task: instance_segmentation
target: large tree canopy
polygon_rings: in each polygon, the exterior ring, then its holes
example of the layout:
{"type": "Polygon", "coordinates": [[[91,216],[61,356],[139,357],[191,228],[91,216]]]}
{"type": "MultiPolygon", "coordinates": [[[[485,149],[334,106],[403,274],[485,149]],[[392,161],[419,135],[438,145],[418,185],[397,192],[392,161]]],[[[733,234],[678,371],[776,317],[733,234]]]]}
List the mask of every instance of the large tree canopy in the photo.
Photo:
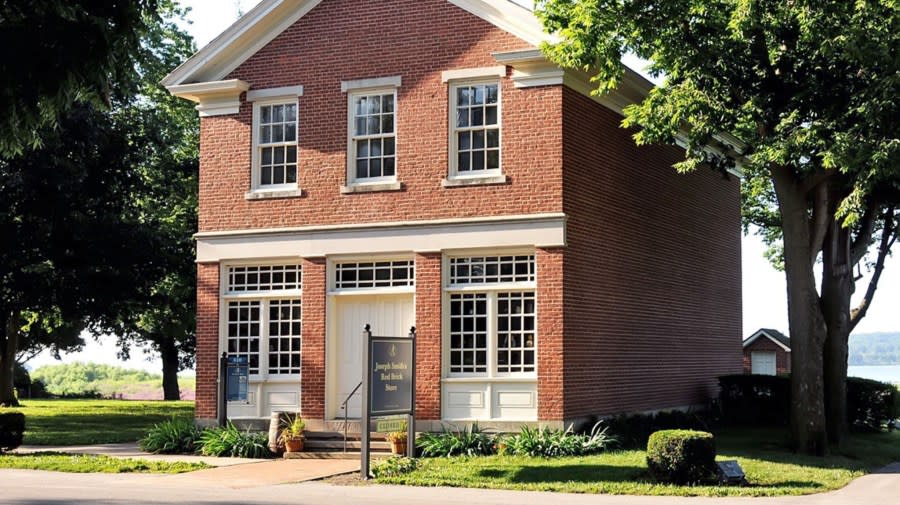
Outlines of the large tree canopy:
{"type": "Polygon", "coordinates": [[[5,53],[0,62],[0,155],[20,154],[26,147],[37,147],[42,139],[42,127],[55,125],[62,114],[78,102],[108,103],[116,94],[127,93],[134,76],[134,70],[130,62],[139,47],[146,20],[156,12],[157,0],[5,0],[0,3],[0,45],[5,53]]]}
{"type": "MultiPolygon", "coordinates": [[[[763,226],[768,241],[783,243],[778,259],[782,261],[788,283],[788,306],[792,348],[792,432],[796,449],[821,454],[827,450],[825,411],[826,386],[830,401],[842,397],[843,377],[846,373],[846,341],[853,323],[863,316],[877,286],[878,272],[897,234],[897,211],[900,200],[900,141],[897,136],[900,83],[900,10],[894,0],[825,1],[733,0],[538,0],[537,11],[549,32],[559,35],[559,42],[545,47],[547,54],[559,64],[593,72],[600,94],[614,88],[624,72],[620,59],[627,51],[652,62],[649,70],[664,81],[645,100],[626,109],[624,125],[638,128],[635,138],[639,144],[670,143],[680,138],[687,144],[686,159],[675,167],[686,172],[705,164],[736,164],[719,153],[740,150],[746,220],[763,226]],[[855,280],[851,272],[877,240],[876,274],[861,307],[851,313],[850,300],[855,280]],[[723,147],[722,132],[736,136],[743,144],[723,147]],[[817,288],[814,270],[817,264],[823,267],[821,292],[817,288]]],[[[827,433],[838,443],[845,428],[840,415],[841,401],[835,401],[827,433]]]]}

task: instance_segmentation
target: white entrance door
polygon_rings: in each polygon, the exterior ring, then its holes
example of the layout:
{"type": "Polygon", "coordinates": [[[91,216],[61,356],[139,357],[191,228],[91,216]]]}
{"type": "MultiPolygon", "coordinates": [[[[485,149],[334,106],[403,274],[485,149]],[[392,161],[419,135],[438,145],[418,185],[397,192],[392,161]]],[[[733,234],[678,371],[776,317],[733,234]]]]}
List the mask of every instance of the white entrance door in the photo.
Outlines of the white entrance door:
{"type": "MultiPolygon", "coordinates": [[[[328,375],[332,385],[332,395],[328,410],[332,418],[342,418],[344,413],[340,405],[362,379],[362,361],[364,340],[363,329],[366,324],[370,325],[374,336],[406,336],[414,322],[414,299],[412,294],[386,294],[384,295],[350,295],[336,296],[334,303],[334,317],[331,324],[332,357],[329,361],[331,369],[328,375]]],[[[361,392],[357,392],[348,403],[348,418],[361,418],[361,392]]]]}
{"type": "Polygon", "coordinates": [[[758,351],[754,352],[751,352],[751,373],[765,375],[776,375],[776,359],[775,352],[767,351],[758,351]]]}

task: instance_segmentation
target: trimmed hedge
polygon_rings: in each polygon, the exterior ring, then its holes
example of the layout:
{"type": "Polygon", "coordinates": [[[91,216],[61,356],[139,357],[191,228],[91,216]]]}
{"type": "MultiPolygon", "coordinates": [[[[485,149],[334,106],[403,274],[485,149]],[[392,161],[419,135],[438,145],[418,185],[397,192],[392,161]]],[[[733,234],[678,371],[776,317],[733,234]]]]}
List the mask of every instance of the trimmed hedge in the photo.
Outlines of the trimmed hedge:
{"type": "MultiPolygon", "coordinates": [[[[780,376],[748,375],[731,375],[720,377],[720,401],[724,421],[729,424],[770,425],[787,425],[789,421],[791,396],[790,385],[790,377],[780,376]]],[[[853,377],[848,377],[847,382],[848,425],[856,431],[877,431],[890,426],[893,418],[897,399],[897,391],[893,385],[871,380],[853,377]]]]}
{"type": "Polygon", "coordinates": [[[23,440],[25,428],[25,415],[19,412],[9,412],[7,413],[0,413],[0,453],[14,449],[20,446],[23,440]]]}
{"type": "Polygon", "coordinates": [[[893,385],[873,380],[851,377],[847,381],[847,402],[848,418],[851,428],[861,431],[880,431],[885,425],[890,429],[894,428],[891,422],[895,417],[897,401],[897,390],[893,385]]]}
{"type": "Polygon", "coordinates": [[[680,484],[700,484],[715,480],[716,470],[715,457],[716,453],[714,436],[710,433],[690,430],[664,430],[653,433],[649,438],[647,446],[647,464],[651,475],[656,481],[680,484]]]}

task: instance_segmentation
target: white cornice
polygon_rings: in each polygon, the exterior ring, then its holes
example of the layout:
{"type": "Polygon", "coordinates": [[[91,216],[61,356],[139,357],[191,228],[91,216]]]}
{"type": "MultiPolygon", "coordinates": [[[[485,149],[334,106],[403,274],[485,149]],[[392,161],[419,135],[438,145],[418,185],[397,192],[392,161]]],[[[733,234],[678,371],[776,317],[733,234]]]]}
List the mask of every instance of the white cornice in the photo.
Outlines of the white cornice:
{"type": "Polygon", "coordinates": [[[514,3],[504,0],[447,0],[452,4],[479,17],[536,47],[542,42],[552,40],[551,36],[545,33],[542,25],[531,10],[514,3]]]}
{"type": "Polygon", "coordinates": [[[755,334],[750,337],[743,342],[742,347],[745,348],[747,347],[755,341],[761,336],[766,337],[782,349],[787,352],[791,352],[790,347],[786,346],[774,337],[767,332],[763,330],[758,330],[755,334]]]}
{"type": "Polygon", "coordinates": [[[562,247],[566,246],[565,229],[566,217],[562,212],[530,215],[500,216],[495,217],[341,225],[199,233],[195,236],[197,240],[197,262],[212,262],[267,257],[317,257],[352,254],[374,254],[408,252],[437,252],[460,249],[527,247],[562,247]]]}
{"type": "Polygon", "coordinates": [[[240,103],[240,95],[249,89],[250,85],[244,81],[236,79],[230,80],[168,86],[167,90],[175,96],[198,103],[196,108],[199,112],[201,117],[231,114],[239,113],[240,103]]]}

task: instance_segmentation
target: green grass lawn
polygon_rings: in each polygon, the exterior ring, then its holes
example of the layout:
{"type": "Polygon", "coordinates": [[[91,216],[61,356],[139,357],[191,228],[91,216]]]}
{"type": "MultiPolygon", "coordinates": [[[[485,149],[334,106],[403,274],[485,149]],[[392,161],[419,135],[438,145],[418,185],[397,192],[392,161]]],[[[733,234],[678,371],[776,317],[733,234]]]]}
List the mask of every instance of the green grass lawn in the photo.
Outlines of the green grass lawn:
{"type": "Polygon", "coordinates": [[[443,458],[423,459],[419,469],[409,474],[378,479],[380,483],[432,486],[444,486],[591,493],[697,496],[770,496],[807,494],[837,489],[870,470],[900,459],[900,432],[854,436],[843,453],[822,458],[795,455],[786,449],[786,433],[778,430],[754,429],[733,429],[717,435],[718,460],[737,459],[751,484],[745,487],[727,486],[679,486],[655,484],[647,473],[644,450],[618,451],[584,457],[571,457],[550,459],[514,456],[495,456],[464,458],[443,458]]]}
{"type": "Polygon", "coordinates": [[[76,455],[48,452],[46,453],[0,455],[0,468],[7,469],[25,469],[77,473],[154,473],[175,474],[210,468],[204,463],[169,462],[111,458],[107,456],[89,455],[76,455]]]}
{"type": "Polygon", "coordinates": [[[194,401],[164,402],[160,401],[93,400],[22,400],[22,406],[14,409],[3,409],[23,412],[26,417],[26,430],[24,444],[33,445],[79,445],[105,443],[134,442],[145,436],[154,424],[173,418],[193,419],[194,401]]]}

